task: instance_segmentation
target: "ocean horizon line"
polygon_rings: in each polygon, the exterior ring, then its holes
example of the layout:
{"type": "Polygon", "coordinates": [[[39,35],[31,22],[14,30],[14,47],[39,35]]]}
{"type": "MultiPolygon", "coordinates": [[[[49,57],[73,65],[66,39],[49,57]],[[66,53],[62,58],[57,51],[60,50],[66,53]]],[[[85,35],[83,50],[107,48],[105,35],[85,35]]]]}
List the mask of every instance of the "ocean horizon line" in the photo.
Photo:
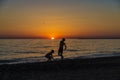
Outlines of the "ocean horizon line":
{"type": "MultiPolygon", "coordinates": [[[[65,37],[67,39],[120,39],[119,37],[117,38],[71,38],[67,37],[69,38],[65,37]]],[[[0,38],[1,39],[51,39],[49,38],[32,38],[34,37],[29,38],[25,37],[27,38],[0,38]]],[[[62,39],[60,38],[54,38],[57,39],[62,39]]]]}

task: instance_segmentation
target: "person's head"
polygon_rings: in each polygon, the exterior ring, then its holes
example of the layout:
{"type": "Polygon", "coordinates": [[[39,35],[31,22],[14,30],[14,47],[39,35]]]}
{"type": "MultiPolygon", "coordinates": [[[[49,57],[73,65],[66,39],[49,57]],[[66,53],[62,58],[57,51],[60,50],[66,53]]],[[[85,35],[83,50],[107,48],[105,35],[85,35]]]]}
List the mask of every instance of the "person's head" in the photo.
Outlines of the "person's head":
{"type": "Polygon", "coordinates": [[[51,50],[52,53],[54,53],[54,50],[51,50]]]}
{"type": "Polygon", "coordinates": [[[65,38],[62,38],[62,41],[65,41],[65,38]]]}

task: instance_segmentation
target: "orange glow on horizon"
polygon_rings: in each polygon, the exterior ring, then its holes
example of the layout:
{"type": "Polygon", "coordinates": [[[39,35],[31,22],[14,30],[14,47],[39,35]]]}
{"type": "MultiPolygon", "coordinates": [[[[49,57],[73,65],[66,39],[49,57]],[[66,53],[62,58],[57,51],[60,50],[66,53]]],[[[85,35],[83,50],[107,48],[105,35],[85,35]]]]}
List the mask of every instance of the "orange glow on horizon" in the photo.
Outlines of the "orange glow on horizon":
{"type": "Polygon", "coordinates": [[[100,2],[89,1],[85,1],[85,2],[80,0],[72,1],[68,2],[63,0],[57,1],[50,1],[50,4],[49,1],[50,0],[42,0],[36,1],[38,0],[33,1],[34,4],[30,4],[33,2],[31,0],[30,2],[21,0],[20,2],[17,0],[11,0],[13,1],[6,0],[2,6],[0,14],[0,38],[39,38],[52,39],[53,36],[55,40],[56,39],[59,39],[64,37],[67,38],[105,38],[109,37],[113,38],[114,37],[119,37],[120,39],[120,25],[119,20],[120,22],[120,17],[119,13],[120,13],[118,2],[117,0],[112,1],[108,2],[107,0],[104,2],[105,1],[101,1],[102,5],[98,5],[99,3],[100,2]],[[48,4],[49,5],[46,5],[44,4],[48,4]],[[6,16],[7,14],[7,18],[6,16]]]}
{"type": "Polygon", "coordinates": [[[51,36],[51,40],[54,40],[56,38],[52,37],[51,36]]]}

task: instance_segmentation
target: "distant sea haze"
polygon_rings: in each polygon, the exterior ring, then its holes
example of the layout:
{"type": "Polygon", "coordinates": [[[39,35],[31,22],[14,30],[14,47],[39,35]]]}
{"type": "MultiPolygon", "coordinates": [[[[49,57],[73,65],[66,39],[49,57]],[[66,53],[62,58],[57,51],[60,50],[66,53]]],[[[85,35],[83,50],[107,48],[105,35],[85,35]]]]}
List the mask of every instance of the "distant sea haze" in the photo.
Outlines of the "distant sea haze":
{"type": "MultiPolygon", "coordinates": [[[[52,49],[56,50],[55,51],[55,53],[53,55],[56,60],[59,60],[60,58],[57,53],[59,45],[59,43],[60,39],[51,40],[47,39],[0,39],[0,64],[13,64],[24,63],[28,63],[41,62],[46,61],[48,60],[44,57],[46,53],[47,53],[52,49]]],[[[120,56],[120,39],[66,39],[67,49],[63,54],[65,58],[66,59],[83,58],[88,58],[105,57],[116,56],[120,56]]]]}

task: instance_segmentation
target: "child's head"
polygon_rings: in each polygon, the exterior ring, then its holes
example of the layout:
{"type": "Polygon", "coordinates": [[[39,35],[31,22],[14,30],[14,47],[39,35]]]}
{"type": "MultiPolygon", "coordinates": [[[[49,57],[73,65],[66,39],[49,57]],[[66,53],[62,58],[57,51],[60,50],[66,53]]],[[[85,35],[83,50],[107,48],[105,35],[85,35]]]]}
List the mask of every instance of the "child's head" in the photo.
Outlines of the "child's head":
{"type": "Polygon", "coordinates": [[[54,50],[51,50],[52,53],[54,53],[54,50]]]}

